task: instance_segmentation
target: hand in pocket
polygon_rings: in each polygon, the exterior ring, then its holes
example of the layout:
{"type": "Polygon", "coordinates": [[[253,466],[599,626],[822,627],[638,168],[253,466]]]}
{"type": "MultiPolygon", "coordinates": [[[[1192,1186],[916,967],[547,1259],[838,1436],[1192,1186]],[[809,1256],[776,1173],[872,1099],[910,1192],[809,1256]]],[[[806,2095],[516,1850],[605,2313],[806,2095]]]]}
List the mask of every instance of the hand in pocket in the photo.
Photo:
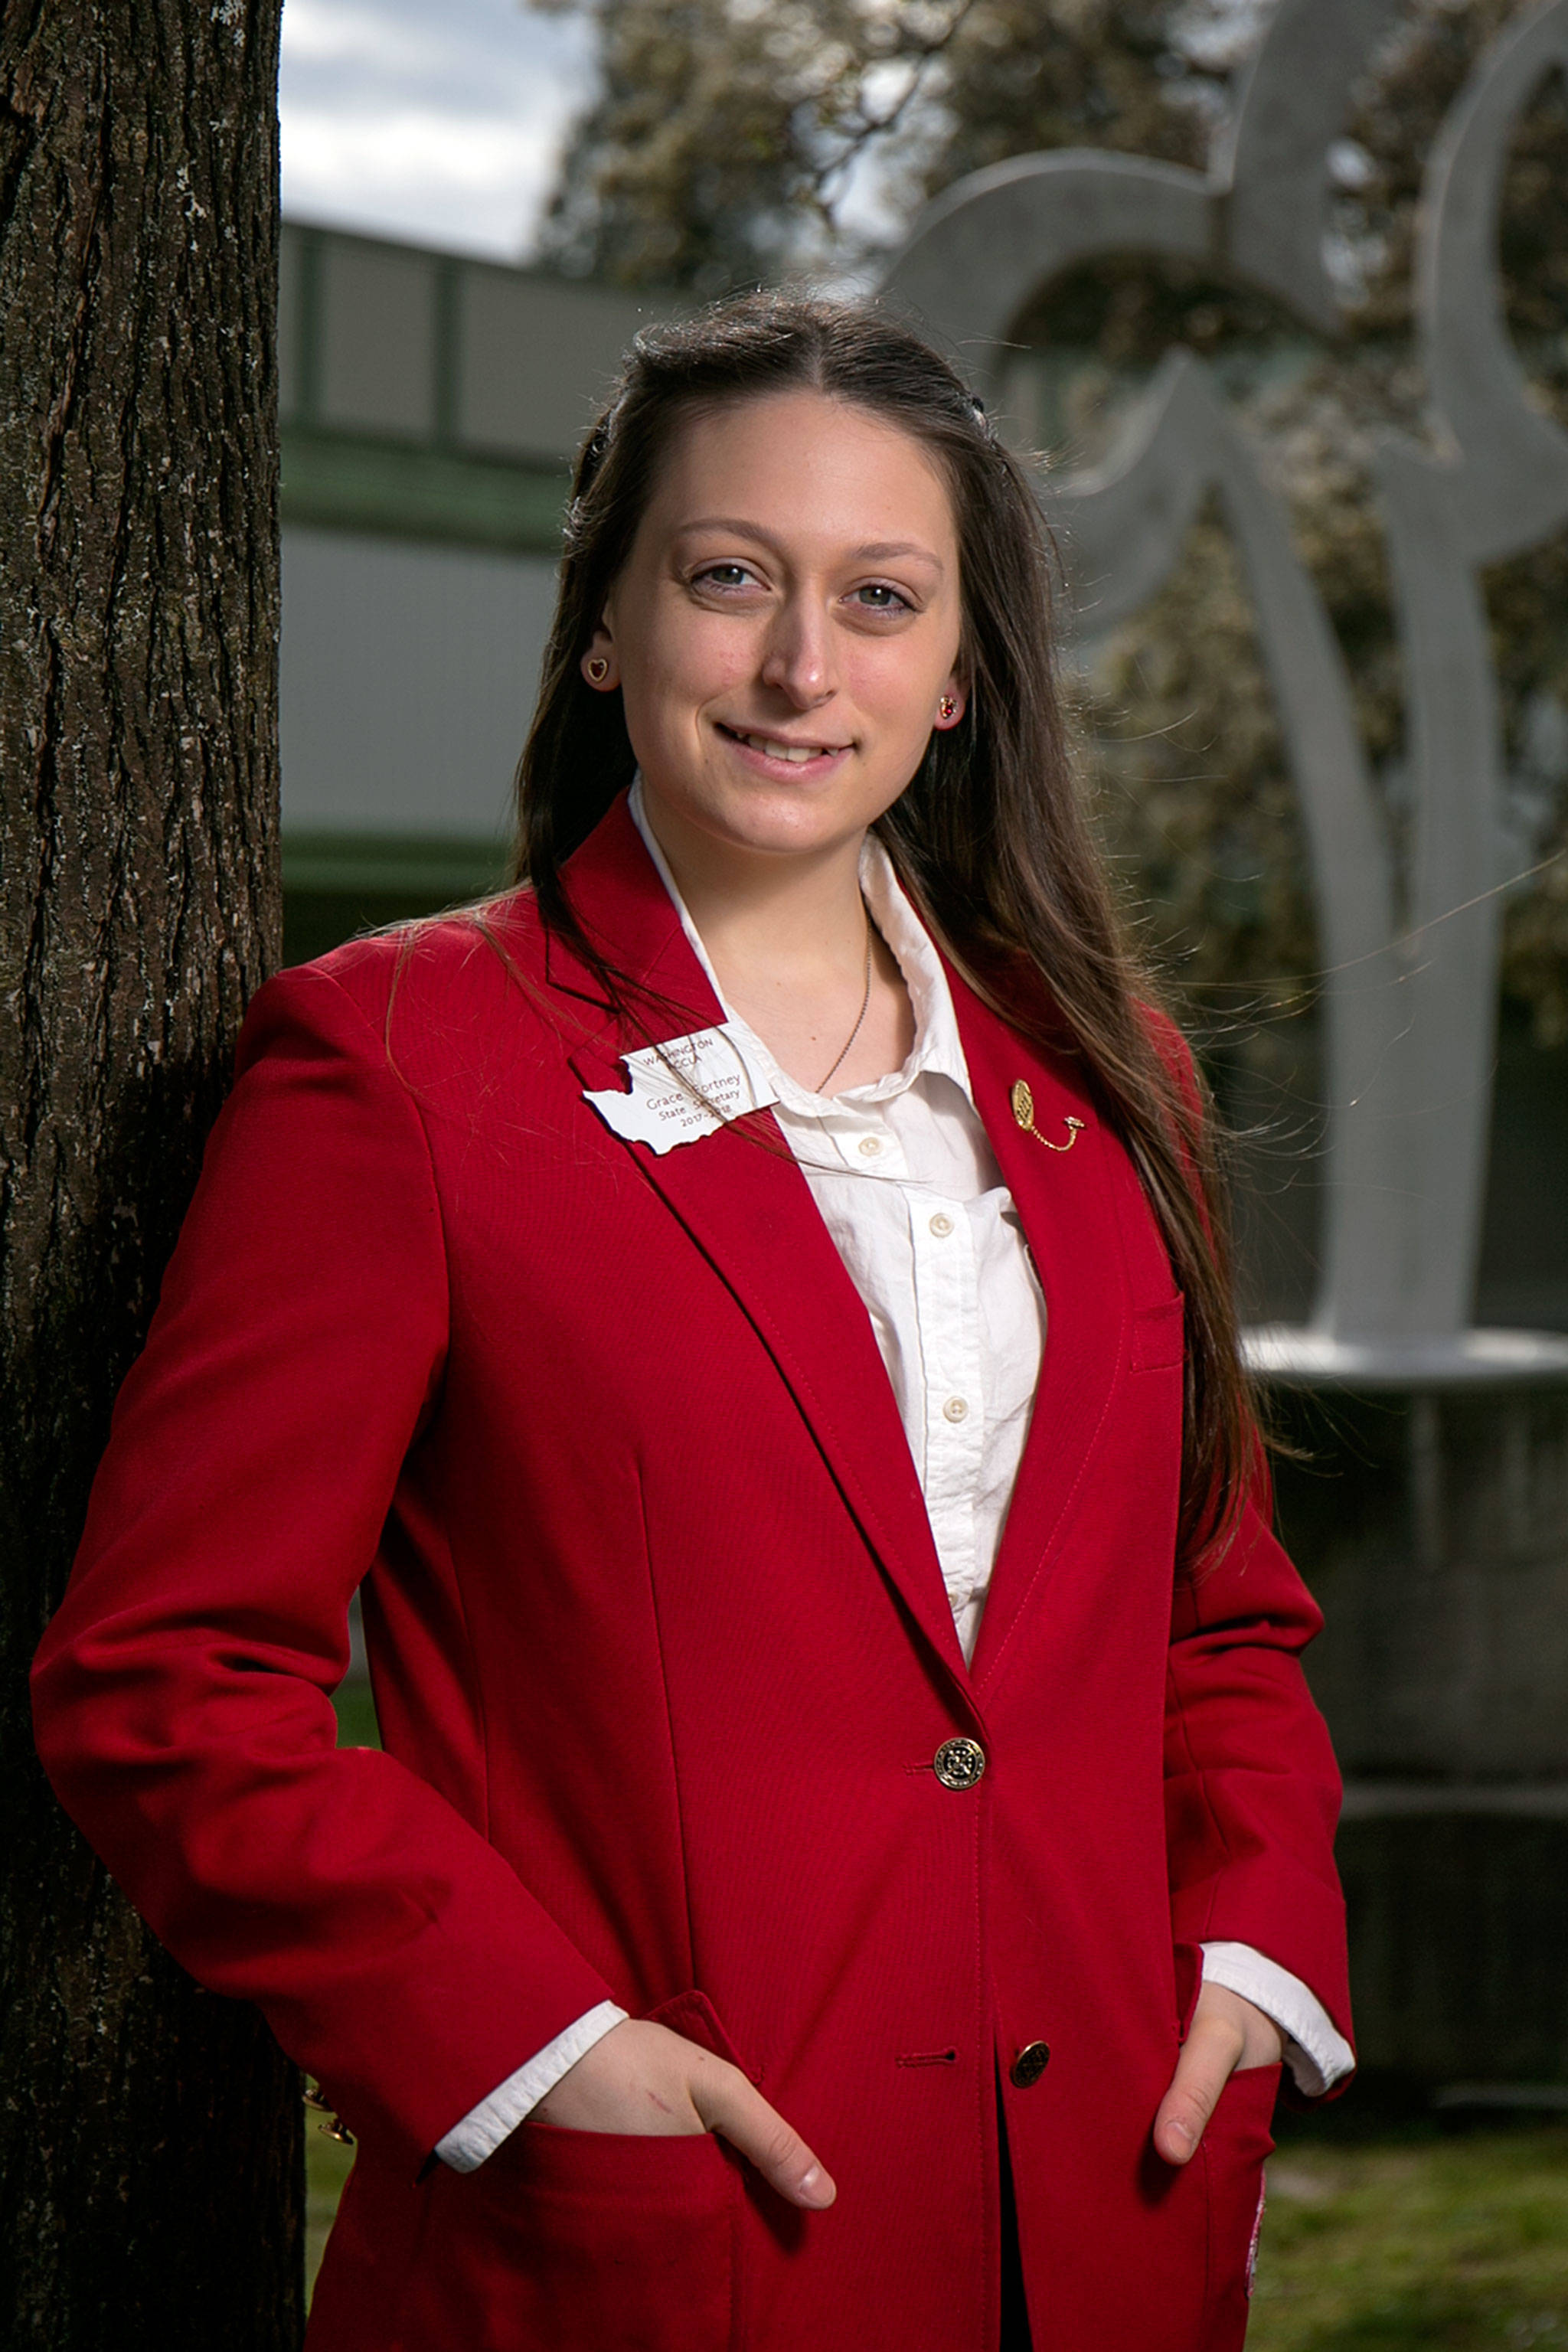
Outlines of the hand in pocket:
{"type": "Polygon", "coordinates": [[[826,2209],[836,2199],[836,2186],[811,2150],[736,2067],[660,2024],[628,2019],[611,2029],[566,2073],[533,2110],[531,2122],[581,2131],[638,2137],[687,2137],[712,2131],[721,2137],[753,2165],[783,2198],[807,2210],[826,2209]]]}
{"type": "Polygon", "coordinates": [[[1154,2124],[1154,2145],[1161,2158],[1173,2165],[1185,2165],[1196,2152],[1212,2113],[1227,2081],[1235,2072],[1280,2063],[1284,2043],[1279,2026],[1251,2002],[1224,1986],[1205,1983],[1202,1988],[1173,2079],[1161,2104],[1154,2124]]]}

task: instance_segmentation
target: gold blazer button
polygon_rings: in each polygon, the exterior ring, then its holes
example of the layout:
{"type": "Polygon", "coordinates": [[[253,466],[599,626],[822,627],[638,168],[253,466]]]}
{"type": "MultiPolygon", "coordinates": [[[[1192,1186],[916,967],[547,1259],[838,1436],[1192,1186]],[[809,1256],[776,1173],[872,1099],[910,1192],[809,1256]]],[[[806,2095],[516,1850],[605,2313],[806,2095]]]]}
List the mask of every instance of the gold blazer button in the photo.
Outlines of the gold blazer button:
{"type": "Polygon", "coordinates": [[[1040,2080],[1049,2063],[1050,2053],[1048,2045],[1043,2042],[1037,2041],[1025,2045],[1017,2053],[1009,2069],[1009,2078],[1015,2088],[1025,2089],[1032,2087],[1040,2080]]]}
{"type": "Polygon", "coordinates": [[[975,1787],[986,1769],[986,1755],[979,1742],[968,1737],[959,1737],[948,1740],[940,1747],[933,1760],[935,1773],[940,1782],[951,1790],[964,1790],[975,1787]]]}

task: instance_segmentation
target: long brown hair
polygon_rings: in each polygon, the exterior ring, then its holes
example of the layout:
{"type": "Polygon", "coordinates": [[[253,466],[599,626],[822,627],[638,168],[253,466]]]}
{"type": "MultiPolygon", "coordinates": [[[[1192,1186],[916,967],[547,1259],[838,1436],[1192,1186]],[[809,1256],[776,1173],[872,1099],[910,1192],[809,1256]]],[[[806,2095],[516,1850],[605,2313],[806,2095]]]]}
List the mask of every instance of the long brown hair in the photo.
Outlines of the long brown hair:
{"type": "Polygon", "coordinates": [[[669,437],[697,409],[809,387],[900,425],[931,455],[950,487],[960,549],[966,713],[955,729],[933,732],[921,767],[877,827],[906,887],[966,979],[1020,1033],[1077,1058],[1135,1164],[1186,1302],[1188,1340],[1178,1558],[1189,1569],[1226,1538],[1257,1462],[1258,1438],[1238,1343],[1212,1110],[1127,939],[1086,810],[1056,680],[1050,538],[1031,483],[951,365],[908,327],[870,306],[772,292],[747,296],[637,337],[614,399],[593,427],[578,461],[566,524],[559,596],[536,712],[518,772],[517,877],[531,883],[544,923],[566,938],[624,1011],[628,982],[577,922],[560,869],[635,774],[620,697],[592,691],[579,666],[630,549],[669,437]]]}

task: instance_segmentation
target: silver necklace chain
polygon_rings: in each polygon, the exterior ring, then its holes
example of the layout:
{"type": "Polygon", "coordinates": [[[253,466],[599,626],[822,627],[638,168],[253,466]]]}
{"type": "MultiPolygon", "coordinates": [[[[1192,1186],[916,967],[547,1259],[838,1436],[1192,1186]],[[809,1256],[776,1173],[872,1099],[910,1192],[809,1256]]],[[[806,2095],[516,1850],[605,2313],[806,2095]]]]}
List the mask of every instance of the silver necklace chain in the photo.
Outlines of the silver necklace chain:
{"type": "Polygon", "coordinates": [[[868,1009],[872,975],[872,924],[868,911],[866,915],[866,943],[864,987],[862,1000],[855,1024],[842,1049],[814,1090],[818,1096],[824,1092],[827,1084],[847,1058],[860,1032],[868,1009]]]}

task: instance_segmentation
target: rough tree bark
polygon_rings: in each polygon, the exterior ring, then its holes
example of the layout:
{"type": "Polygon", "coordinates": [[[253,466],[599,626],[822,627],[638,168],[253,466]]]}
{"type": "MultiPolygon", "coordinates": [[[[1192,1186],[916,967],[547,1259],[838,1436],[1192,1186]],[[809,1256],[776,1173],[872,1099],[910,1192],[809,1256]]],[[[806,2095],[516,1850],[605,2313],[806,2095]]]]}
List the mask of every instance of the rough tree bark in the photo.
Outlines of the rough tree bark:
{"type": "Polygon", "coordinates": [[[278,956],[276,268],[278,0],[3,0],[0,19],[0,1763],[9,1884],[0,1904],[0,2342],[77,2352],[196,2343],[237,2352],[297,2346],[301,2326],[301,2159],[298,2083],[253,2011],[199,1993],[154,1944],[55,1805],[31,1753],[24,1670],[68,1570],[116,1385],[139,1343],[225,1080],[244,1003],[278,956]]]}

